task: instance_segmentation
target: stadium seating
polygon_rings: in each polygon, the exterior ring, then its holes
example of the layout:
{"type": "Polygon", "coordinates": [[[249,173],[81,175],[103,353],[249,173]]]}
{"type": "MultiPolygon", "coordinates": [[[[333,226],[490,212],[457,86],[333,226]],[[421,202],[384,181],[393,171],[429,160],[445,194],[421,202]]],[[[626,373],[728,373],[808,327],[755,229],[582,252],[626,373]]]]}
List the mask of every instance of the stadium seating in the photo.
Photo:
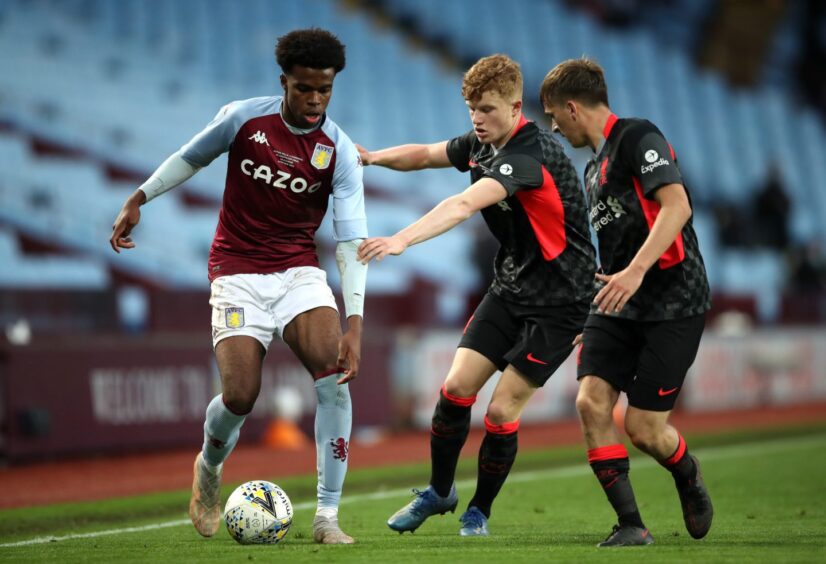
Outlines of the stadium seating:
{"type": "Polygon", "coordinates": [[[106,288],[110,282],[108,270],[100,261],[86,258],[57,256],[28,257],[21,253],[15,236],[10,232],[0,229],[0,264],[5,265],[0,271],[0,288],[56,289],[54,288],[91,290],[106,288]]]}
{"type": "MultiPolygon", "coordinates": [[[[373,31],[366,18],[339,13],[333,1],[278,4],[278,11],[267,1],[248,2],[243,16],[224,2],[168,2],[158,11],[143,1],[111,2],[18,3],[4,16],[0,49],[14,49],[17,55],[0,61],[0,85],[6,104],[1,117],[22,130],[81,149],[95,158],[147,173],[202,128],[225,102],[233,99],[281,92],[271,54],[275,37],[298,26],[316,25],[333,28],[348,46],[348,67],[337,82],[330,114],[354,140],[371,148],[406,142],[433,142],[463,133],[469,127],[459,91],[459,74],[445,72],[428,55],[409,51],[398,36],[373,31]]],[[[215,228],[215,216],[195,217],[171,195],[152,203],[151,212],[144,214],[140,252],[118,256],[118,265],[142,270],[172,286],[196,287],[205,285],[203,255],[215,228]]],[[[126,192],[106,187],[91,165],[66,163],[67,180],[51,186],[50,193],[60,207],[71,244],[90,252],[91,223],[109,226],[126,192]]],[[[393,218],[412,218],[466,183],[464,176],[451,171],[429,171],[407,175],[378,169],[367,169],[366,182],[389,195],[379,218],[369,220],[372,234],[389,234],[388,224],[399,228],[406,224],[393,218]]],[[[195,176],[190,189],[217,202],[223,188],[224,163],[219,161],[195,176]]],[[[447,279],[440,264],[405,255],[394,262],[404,275],[413,273],[440,281],[447,279]]],[[[472,240],[467,230],[459,229],[442,247],[449,265],[466,262],[472,240]]],[[[369,278],[372,291],[403,291],[405,284],[376,275],[369,278]]],[[[461,289],[468,289],[476,278],[471,274],[450,279],[461,289]]],[[[46,228],[45,219],[29,218],[30,229],[46,228]]],[[[47,164],[45,171],[53,177],[61,173],[47,164]]],[[[107,241],[99,229],[97,243],[107,241]]]]}
{"type": "MultiPolygon", "coordinates": [[[[738,92],[727,87],[719,77],[692,67],[685,40],[670,37],[676,22],[664,28],[621,31],[601,28],[585,15],[570,10],[560,2],[525,0],[519,7],[494,0],[461,0],[450,3],[449,14],[444,14],[445,3],[436,1],[386,0],[392,14],[416,21],[420,32],[450,39],[452,48],[467,60],[495,52],[506,52],[521,63],[526,77],[526,100],[533,102],[545,72],[559,60],[587,55],[599,61],[605,68],[613,108],[618,114],[645,117],[657,123],[674,146],[696,200],[705,205],[721,200],[745,203],[765,176],[768,165],[777,161],[793,201],[793,238],[801,243],[815,237],[826,241],[826,227],[816,219],[826,215],[826,191],[813,196],[810,188],[813,179],[822,179],[826,171],[826,160],[814,156],[826,143],[826,133],[811,113],[798,105],[791,95],[769,85],[752,92],[738,92]],[[520,33],[502,33],[506,29],[518,29],[520,33]],[[669,39],[663,47],[660,38],[667,35],[669,39]]],[[[686,12],[687,21],[695,21],[703,11],[705,2],[679,2],[693,7],[686,12]]],[[[779,42],[789,40],[781,32],[779,42]]],[[[680,21],[684,29],[692,26],[680,21]]]]}
{"type": "MultiPolygon", "coordinates": [[[[124,197],[135,186],[113,183],[102,173],[101,161],[146,174],[202,127],[229,100],[281,92],[271,52],[276,37],[294,28],[315,25],[333,29],[348,46],[348,67],[337,81],[330,114],[357,143],[373,148],[408,142],[429,142],[453,137],[469,129],[460,93],[461,71],[445,69],[439,59],[410,45],[392,28],[378,28],[365,13],[334,0],[271,3],[265,0],[246,0],[241,10],[229,0],[119,1],[95,0],[33,1],[9,0],[0,8],[0,50],[15,56],[0,58],[0,120],[19,132],[78,149],[86,159],[47,158],[30,154],[22,140],[0,135],[0,217],[15,228],[44,236],[57,233],[63,243],[95,258],[116,259],[107,248],[108,228],[124,197]]],[[[646,117],[657,123],[675,147],[697,207],[695,220],[716,290],[764,292],[747,273],[724,264],[729,259],[718,247],[715,224],[705,210],[717,201],[745,207],[771,164],[777,162],[792,200],[792,237],[798,244],[817,237],[826,242],[826,191],[810,188],[826,184],[826,161],[820,156],[826,135],[812,114],[797,106],[775,77],[756,91],[732,91],[718,76],[694,68],[686,52],[692,38],[676,25],[621,31],[606,29],[557,0],[525,0],[516,4],[490,0],[386,0],[382,4],[392,16],[414,22],[416,31],[447,46],[462,61],[495,52],[509,53],[523,65],[526,100],[536,115],[538,87],[547,69],[559,60],[588,54],[605,66],[616,113],[646,117]],[[663,33],[672,39],[661,46],[663,33]]],[[[193,210],[175,193],[153,202],[140,233],[140,252],[120,255],[117,266],[155,278],[165,285],[183,288],[206,287],[204,259],[215,225],[215,210],[193,210]]],[[[376,196],[367,201],[372,235],[390,233],[466,183],[466,178],[450,169],[406,174],[367,167],[364,178],[376,196]]],[[[473,242],[472,229],[463,226],[426,250],[413,249],[391,264],[374,267],[368,280],[372,291],[403,292],[408,278],[418,276],[464,292],[479,283],[469,263],[473,242]],[[434,261],[433,249],[445,257],[434,261]]],[[[187,188],[217,205],[223,188],[224,164],[220,160],[198,174],[187,188]]],[[[686,16],[695,26],[707,3],[679,2],[692,8],[686,16]]],[[[777,38],[779,61],[791,40],[782,31],[777,38]]],[[[329,246],[332,236],[328,222],[319,232],[320,245],[329,246]]],[[[570,151],[580,170],[588,159],[588,152],[570,151]]],[[[770,280],[779,280],[780,258],[759,260],[774,263],[770,280]]],[[[643,19],[659,22],[655,9],[643,19]]]]}

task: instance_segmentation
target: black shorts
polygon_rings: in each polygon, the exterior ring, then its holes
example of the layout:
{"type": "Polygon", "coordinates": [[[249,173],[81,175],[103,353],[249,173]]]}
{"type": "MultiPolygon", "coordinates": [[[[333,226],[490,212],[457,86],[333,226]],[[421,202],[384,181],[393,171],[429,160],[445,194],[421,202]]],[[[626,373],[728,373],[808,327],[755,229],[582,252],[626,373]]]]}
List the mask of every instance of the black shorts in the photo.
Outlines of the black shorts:
{"type": "Polygon", "coordinates": [[[541,387],[572,352],[574,338],[581,332],[589,310],[589,300],[560,306],[531,307],[509,303],[491,293],[487,293],[468,322],[458,346],[471,349],[480,353],[493,362],[502,371],[510,364],[523,374],[537,387],[541,387]]]}
{"type": "Polygon", "coordinates": [[[596,376],[610,383],[616,390],[626,392],[629,405],[641,409],[653,411],[670,411],[673,407],[681,389],[687,372],[696,357],[705,322],[705,313],[681,319],[650,322],[644,322],[593,314],[589,316],[585,325],[582,347],[579,352],[577,372],[579,380],[585,376],[596,376]]]}

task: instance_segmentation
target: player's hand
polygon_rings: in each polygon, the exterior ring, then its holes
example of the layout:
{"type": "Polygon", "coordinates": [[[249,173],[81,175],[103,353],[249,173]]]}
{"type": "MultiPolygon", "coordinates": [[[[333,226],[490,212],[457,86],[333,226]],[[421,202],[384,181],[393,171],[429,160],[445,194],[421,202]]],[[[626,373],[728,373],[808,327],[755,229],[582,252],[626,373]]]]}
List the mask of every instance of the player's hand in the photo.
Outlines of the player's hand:
{"type": "Polygon", "coordinates": [[[368,166],[373,163],[371,153],[366,149],[362,146],[358,144],[355,144],[355,148],[356,147],[363,166],[368,166]]]}
{"type": "Polygon", "coordinates": [[[132,229],[139,223],[141,215],[140,206],[145,200],[145,196],[142,191],[136,191],[136,193],[129,197],[124,204],[113,225],[113,230],[110,239],[110,245],[116,253],[120,253],[120,248],[128,249],[136,247],[130,236],[132,229]]]}
{"type": "Polygon", "coordinates": [[[399,237],[395,236],[389,237],[379,237],[366,239],[359,247],[357,257],[360,262],[364,264],[369,263],[373,258],[380,262],[386,255],[400,255],[408,247],[399,237]]]}
{"type": "Polygon", "coordinates": [[[630,266],[614,275],[608,275],[596,273],[596,279],[606,283],[593,299],[599,313],[619,313],[641,285],[645,271],[634,266],[630,266]]]}
{"type": "Polygon", "coordinates": [[[575,347],[581,344],[583,339],[583,337],[582,333],[579,333],[575,338],[572,343],[572,346],[575,347]]]}
{"type": "Polygon", "coordinates": [[[357,378],[360,365],[361,337],[360,332],[348,330],[339,341],[337,365],[343,368],[343,375],[337,382],[337,384],[343,384],[357,378]]]}

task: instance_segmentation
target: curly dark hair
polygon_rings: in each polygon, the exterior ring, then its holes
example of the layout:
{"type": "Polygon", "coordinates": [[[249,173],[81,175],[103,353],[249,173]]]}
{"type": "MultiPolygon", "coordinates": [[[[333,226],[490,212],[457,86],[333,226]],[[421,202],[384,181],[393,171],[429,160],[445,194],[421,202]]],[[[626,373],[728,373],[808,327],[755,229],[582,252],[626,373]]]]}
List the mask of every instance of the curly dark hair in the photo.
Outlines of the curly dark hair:
{"type": "Polygon", "coordinates": [[[298,65],[315,69],[324,69],[333,68],[337,74],[345,67],[345,47],[335,35],[328,31],[318,28],[311,28],[307,29],[294,30],[278,38],[275,50],[276,61],[284,73],[289,73],[294,65],[298,65]]]}

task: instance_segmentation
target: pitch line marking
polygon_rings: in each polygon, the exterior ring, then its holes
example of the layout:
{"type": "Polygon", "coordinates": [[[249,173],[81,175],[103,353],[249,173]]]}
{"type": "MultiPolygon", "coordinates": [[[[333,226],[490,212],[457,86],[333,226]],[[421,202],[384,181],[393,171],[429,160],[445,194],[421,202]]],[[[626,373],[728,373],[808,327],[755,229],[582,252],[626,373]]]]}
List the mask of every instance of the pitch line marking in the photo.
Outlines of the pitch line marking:
{"type": "MultiPolygon", "coordinates": [[[[697,454],[703,461],[736,458],[773,451],[793,450],[810,445],[822,445],[826,435],[818,434],[794,439],[775,439],[763,442],[753,442],[737,445],[731,445],[698,449],[697,454]]],[[[11,548],[80,539],[86,539],[154,530],[192,524],[189,519],[180,519],[153,524],[60,536],[38,537],[21,541],[0,544],[0,548],[11,548]]],[[[519,483],[551,478],[565,478],[591,474],[591,469],[586,463],[544,470],[520,472],[509,475],[507,483],[519,483]]],[[[404,488],[349,496],[341,500],[341,504],[348,504],[357,502],[379,500],[410,495],[410,488],[404,488]]],[[[647,457],[634,463],[635,468],[648,467],[658,465],[653,459],[647,457]]],[[[315,508],[316,500],[293,504],[295,511],[315,508]]],[[[467,479],[455,482],[457,488],[473,487],[476,483],[476,479],[467,479]]]]}

